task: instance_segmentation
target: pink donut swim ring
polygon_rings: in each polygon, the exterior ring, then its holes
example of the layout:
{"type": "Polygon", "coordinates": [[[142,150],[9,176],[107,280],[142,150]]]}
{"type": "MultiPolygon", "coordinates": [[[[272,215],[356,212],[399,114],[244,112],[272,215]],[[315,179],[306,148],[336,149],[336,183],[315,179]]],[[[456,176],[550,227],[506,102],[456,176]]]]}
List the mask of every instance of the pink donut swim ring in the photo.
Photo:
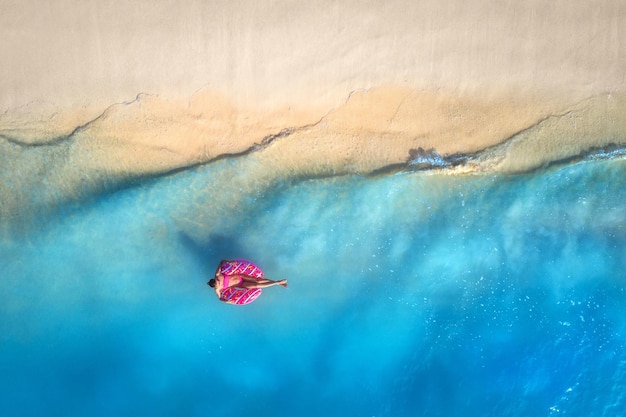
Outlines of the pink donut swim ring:
{"type": "MultiPolygon", "coordinates": [[[[225,262],[221,264],[220,269],[221,273],[228,276],[233,275],[248,275],[259,279],[264,277],[264,273],[258,266],[251,262],[246,260],[238,259],[239,260],[234,260],[229,263],[225,262]]],[[[248,304],[256,300],[262,294],[262,289],[258,288],[254,288],[248,289],[236,287],[229,287],[221,290],[221,298],[227,301],[230,301],[237,305],[243,305],[248,304]]]]}

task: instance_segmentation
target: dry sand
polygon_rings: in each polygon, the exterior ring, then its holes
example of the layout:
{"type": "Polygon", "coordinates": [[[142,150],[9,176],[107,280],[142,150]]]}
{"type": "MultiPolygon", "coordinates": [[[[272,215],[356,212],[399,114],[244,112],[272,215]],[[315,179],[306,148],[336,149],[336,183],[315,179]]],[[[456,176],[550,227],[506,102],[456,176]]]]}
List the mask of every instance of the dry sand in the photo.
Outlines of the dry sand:
{"type": "Polygon", "coordinates": [[[496,89],[565,91],[606,92],[624,88],[626,55],[626,4],[620,0],[600,0],[573,3],[565,0],[533,0],[522,2],[496,0],[390,1],[301,1],[199,0],[141,0],[130,2],[123,0],[1,0],[0,5],[1,111],[43,100],[62,107],[90,104],[105,105],[131,100],[139,93],[156,94],[169,98],[187,98],[201,88],[217,89],[232,99],[235,105],[318,104],[334,107],[352,90],[395,84],[424,89],[446,88],[461,94],[468,90],[496,89]]]}
{"type": "MultiPolygon", "coordinates": [[[[526,171],[600,147],[626,144],[626,3],[621,0],[600,0],[591,2],[474,0],[412,1],[204,1],[156,1],[0,0],[0,170],[2,195],[14,195],[35,180],[54,184],[66,198],[81,198],[89,184],[114,183],[116,179],[167,172],[258,149],[256,174],[267,178],[373,172],[407,162],[417,149],[434,150],[440,155],[481,154],[466,170],[526,171]]],[[[2,215],[12,215],[25,201],[13,197],[2,202],[2,215]]]]}

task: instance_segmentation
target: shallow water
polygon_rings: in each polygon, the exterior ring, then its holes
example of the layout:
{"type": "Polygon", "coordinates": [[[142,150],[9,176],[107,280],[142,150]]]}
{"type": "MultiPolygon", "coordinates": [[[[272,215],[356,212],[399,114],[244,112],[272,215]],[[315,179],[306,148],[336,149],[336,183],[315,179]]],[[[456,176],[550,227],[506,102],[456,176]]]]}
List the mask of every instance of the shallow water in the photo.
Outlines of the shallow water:
{"type": "Polygon", "coordinates": [[[94,198],[87,203],[37,211],[30,224],[2,225],[0,303],[0,416],[257,415],[287,416],[351,415],[378,416],[590,415],[619,416],[626,407],[626,205],[626,158],[580,162],[527,175],[449,175],[439,171],[406,173],[369,178],[351,177],[283,182],[246,178],[254,154],[155,179],[94,198]],[[289,288],[268,288],[254,304],[238,307],[220,303],[205,284],[220,258],[250,258],[262,266],[269,278],[289,278],[289,288]]]}

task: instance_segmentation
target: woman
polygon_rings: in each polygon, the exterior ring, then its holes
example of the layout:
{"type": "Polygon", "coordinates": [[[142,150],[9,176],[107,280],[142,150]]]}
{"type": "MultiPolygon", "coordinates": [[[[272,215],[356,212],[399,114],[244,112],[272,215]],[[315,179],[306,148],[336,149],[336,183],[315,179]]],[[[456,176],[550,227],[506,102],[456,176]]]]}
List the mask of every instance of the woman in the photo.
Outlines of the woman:
{"type": "Polygon", "coordinates": [[[222,301],[229,303],[230,301],[225,299],[222,295],[222,292],[229,287],[236,287],[245,289],[264,288],[277,285],[287,287],[287,281],[286,279],[275,281],[244,274],[225,274],[222,272],[224,263],[231,265],[234,269],[237,265],[239,261],[230,261],[222,260],[219,264],[215,273],[215,277],[209,280],[207,284],[213,288],[218,298],[222,301]]]}

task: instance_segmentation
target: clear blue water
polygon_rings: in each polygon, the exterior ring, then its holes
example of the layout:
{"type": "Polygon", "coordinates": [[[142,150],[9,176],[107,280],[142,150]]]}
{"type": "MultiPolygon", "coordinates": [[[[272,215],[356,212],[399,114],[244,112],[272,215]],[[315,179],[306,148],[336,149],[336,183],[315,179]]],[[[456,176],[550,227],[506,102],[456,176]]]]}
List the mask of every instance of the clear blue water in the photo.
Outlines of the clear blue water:
{"type": "Polygon", "coordinates": [[[245,177],[250,157],[231,160],[107,192],[83,204],[36,211],[29,222],[4,223],[0,251],[0,416],[529,416],[623,416],[626,410],[626,158],[583,162],[522,176],[476,175],[453,176],[435,172],[404,173],[373,178],[348,177],[279,183],[245,177]],[[254,303],[243,308],[220,303],[205,284],[220,258],[251,258],[265,269],[268,278],[289,278],[289,288],[271,287],[254,303]]]}

